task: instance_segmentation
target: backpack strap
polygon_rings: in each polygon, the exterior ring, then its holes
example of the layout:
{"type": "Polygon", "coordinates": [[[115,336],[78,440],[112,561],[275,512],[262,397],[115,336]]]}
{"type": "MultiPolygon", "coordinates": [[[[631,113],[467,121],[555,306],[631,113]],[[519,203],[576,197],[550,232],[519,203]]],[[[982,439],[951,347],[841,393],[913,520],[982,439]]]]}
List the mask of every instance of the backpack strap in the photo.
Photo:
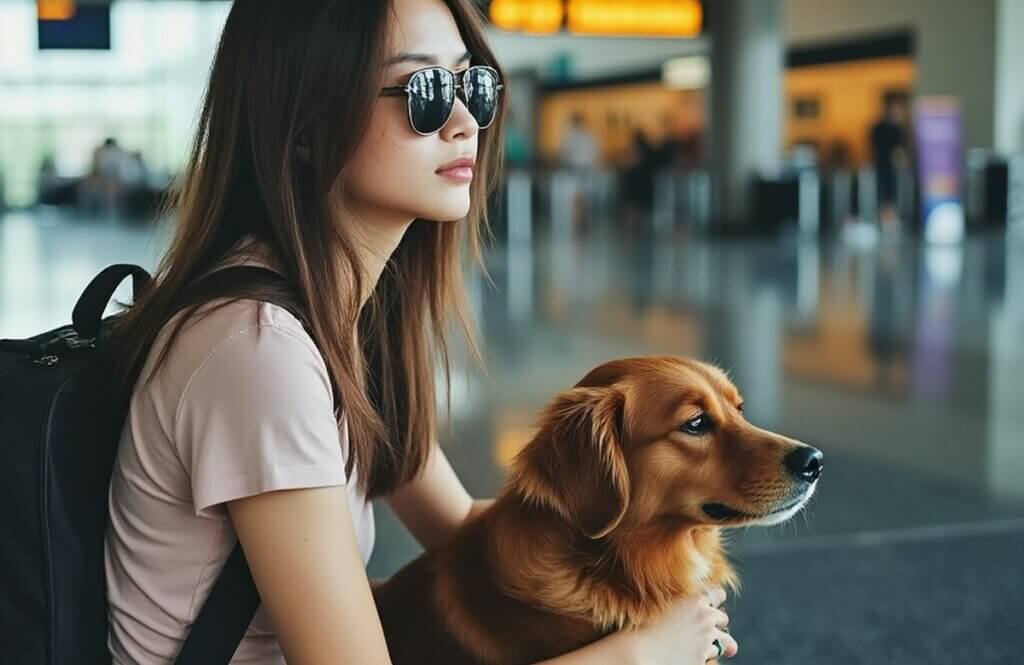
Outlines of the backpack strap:
{"type": "MultiPolygon", "coordinates": [[[[231,552],[196,620],[193,624],[174,665],[228,665],[260,605],[260,599],[240,542],[231,552]]],[[[255,266],[235,266],[218,270],[203,278],[185,293],[184,300],[190,303],[203,301],[220,296],[246,296],[258,288],[261,293],[260,299],[282,307],[292,313],[309,332],[308,319],[293,288],[283,276],[269,269],[255,266]]]]}
{"type": "Polygon", "coordinates": [[[243,552],[242,546],[239,542],[231,552],[195,622],[192,626],[175,661],[175,665],[228,665],[252,620],[260,603],[259,595],[243,552]]]}
{"type": "Polygon", "coordinates": [[[83,292],[73,310],[72,318],[74,330],[84,339],[94,339],[100,334],[102,315],[117,288],[125,278],[132,276],[134,295],[138,295],[150,281],[150,274],[139,266],[130,264],[116,264],[107,267],[95,276],[83,292]]]}

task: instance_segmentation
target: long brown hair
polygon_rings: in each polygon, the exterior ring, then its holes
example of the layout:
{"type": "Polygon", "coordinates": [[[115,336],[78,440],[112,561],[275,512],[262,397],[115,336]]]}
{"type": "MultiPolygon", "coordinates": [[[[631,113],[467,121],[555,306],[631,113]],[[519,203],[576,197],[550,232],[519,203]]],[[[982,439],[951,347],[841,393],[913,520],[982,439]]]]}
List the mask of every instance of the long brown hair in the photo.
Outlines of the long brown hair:
{"type": "MultiPolygon", "coordinates": [[[[479,135],[476,172],[468,217],[454,224],[415,219],[390,259],[365,307],[360,308],[364,272],[345,221],[347,166],[365,131],[383,81],[393,3],[388,0],[357,2],[302,0],[264,2],[237,0],[230,11],[215,57],[187,169],[166,212],[177,217],[175,235],[150,284],[121,316],[114,332],[119,363],[128,389],[162,328],[174,316],[179,294],[218,264],[243,236],[250,235],[270,246],[301,302],[312,334],[325,360],[349,435],[348,474],[358,465],[358,484],[370,497],[387,494],[415,477],[425,463],[435,431],[434,361],[439,359],[448,381],[449,360],[447,322],[457,321],[471,348],[475,349],[462,278],[462,247],[480,264],[480,239],[487,226],[486,200],[497,184],[506,101],[503,96],[495,123],[479,135]]],[[[474,63],[501,69],[485,40],[484,18],[472,0],[446,0],[474,63]]],[[[194,306],[183,315],[147,376],[153,377],[194,306]]]]}

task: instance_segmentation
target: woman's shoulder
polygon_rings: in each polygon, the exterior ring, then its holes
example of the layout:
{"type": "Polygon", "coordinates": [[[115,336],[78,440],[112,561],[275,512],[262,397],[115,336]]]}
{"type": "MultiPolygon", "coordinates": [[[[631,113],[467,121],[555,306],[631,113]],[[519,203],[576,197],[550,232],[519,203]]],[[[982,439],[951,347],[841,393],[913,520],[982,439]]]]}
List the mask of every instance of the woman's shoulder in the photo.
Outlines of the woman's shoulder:
{"type": "MultiPolygon", "coordinates": [[[[172,316],[158,334],[149,359],[151,366],[160,354],[167,354],[157,372],[179,388],[216,355],[229,355],[241,363],[257,365],[264,374],[289,370],[288,360],[300,356],[311,361],[318,374],[326,372],[326,366],[312,338],[300,320],[284,306],[271,301],[248,297],[241,298],[221,297],[207,301],[193,311],[185,310],[172,316]]],[[[249,241],[241,244],[208,272],[239,266],[258,266],[281,272],[279,267],[259,244],[249,241]]]]}
{"type": "MultiPolygon", "coordinates": [[[[179,335],[183,351],[210,352],[233,339],[254,334],[258,335],[264,328],[284,334],[274,336],[284,340],[291,338],[308,347],[318,355],[313,340],[297,317],[284,306],[270,301],[249,298],[233,299],[225,297],[213,299],[199,307],[184,324],[179,335]]],[[[281,273],[280,266],[264,243],[246,235],[228,255],[208,272],[240,266],[262,267],[281,273]]],[[[174,329],[182,313],[171,319],[167,328],[174,329]]]]}
{"type": "MultiPolygon", "coordinates": [[[[319,359],[319,353],[310,335],[295,315],[280,305],[270,302],[247,298],[234,300],[218,298],[203,305],[184,323],[169,352],[179,365],[195,365],[226,346],[241,346],[251,353],[252,360],[269,360],[276,354],[303,347],[319,359]]],[[[173,319],[166,328],[174,329],[177,322],[173,319]]]]}
{"type": "Polygon", "coordinates": [[[327,375],[326,365],[308,332],[293,314],[277,304],[251,299],[242,299],[229,302],[225,299],[216,299],[205,304],[187,319],[171,341],[171,333],[176,330],[183,314],[176,315],[162,329],[147,360],[144,376],[149,377],[159,356],[166,354],[151,380],[142,384],[163,395],[165,399],[177,404],[188,388],[202,374],[227,374],[241,381],[247,376],[281,384],[290,383],[293,379],[324,379],[327,375]]]}

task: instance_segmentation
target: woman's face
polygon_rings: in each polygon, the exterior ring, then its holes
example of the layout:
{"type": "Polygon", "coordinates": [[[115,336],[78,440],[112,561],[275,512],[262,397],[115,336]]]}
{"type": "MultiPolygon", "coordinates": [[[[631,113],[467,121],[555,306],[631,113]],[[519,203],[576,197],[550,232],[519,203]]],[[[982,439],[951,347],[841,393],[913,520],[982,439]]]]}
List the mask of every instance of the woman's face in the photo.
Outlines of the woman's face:
{"type": "MultiPolygon", "coordinates": [[[[409,125],[406,96],[378,97],[367,132],[356,151],[351,165],[349,190],[357,213],[368,221],[407,223],[418,217],[438,221],[452,221],[464,218],[470,208],[470,185],[438,174],[437,170],[445,164],[462,157],[476,158],[479,128],[461,99],[457,99],[450,119],[439,132],[428,136],[419,135],[409,125]]],[[[413,71],[431,65],[439,65],[458,72],[468,68],[470,58],[452,14],[442,0],[395,0],[395,18],[392,22],[389,57],[397,59],[407,54],[411,56],[388,65],[385,73],[384,86],[404,85],[413,71]]]]}

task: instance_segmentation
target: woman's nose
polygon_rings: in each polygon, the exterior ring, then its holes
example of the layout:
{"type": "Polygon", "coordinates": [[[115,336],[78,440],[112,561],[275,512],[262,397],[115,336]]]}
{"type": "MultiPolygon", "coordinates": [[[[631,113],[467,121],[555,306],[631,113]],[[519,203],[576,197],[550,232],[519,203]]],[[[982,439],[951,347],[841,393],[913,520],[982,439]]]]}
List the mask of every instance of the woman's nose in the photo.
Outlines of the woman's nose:
{"type": "Polygon", "coordinates": [[[441,131],[444,139],[449,140],[461,137],[472,137],[479,129],[475,119],[469,111],[464,101],[461,92],[456,97],[454,107],[450,118],[441,131]]]}

